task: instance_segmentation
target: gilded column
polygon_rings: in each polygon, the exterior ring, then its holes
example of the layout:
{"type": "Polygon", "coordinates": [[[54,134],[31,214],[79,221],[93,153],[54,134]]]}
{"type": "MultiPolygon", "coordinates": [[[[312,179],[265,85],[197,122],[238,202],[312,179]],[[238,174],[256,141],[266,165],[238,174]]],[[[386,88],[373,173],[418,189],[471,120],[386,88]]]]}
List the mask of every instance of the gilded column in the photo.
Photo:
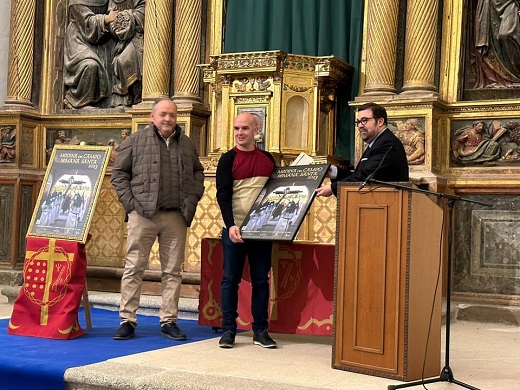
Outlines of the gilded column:
{"type": "Polygon", "coordinates": [[[142,101],[148,101],[169,96],[169,85],[171,73],[171,67],[173,15],[173,0],[146,0],[145,17],[144,48],[143,57],[143,84],[142,101]]]}
{"type": "Polygon", "coordinates": [[[11,6],[11,32],[9,48],[9,61],[6,105],[11,104],[20,105],[34,108],[31,98],[32,90],[34,41],[35,12],[36,0],[13,0],[11,6]]]}
{"type": "Polygon", "coordinates": [[[367,8],[367,22],[365,27],[366,37],[367,35],[365,50],[366,66],[366,82],[363,95],[369,95],[392,94],[396,93],[395,84],[395,75],[397,32],[398,12],[399,0],[386,0],[384,1],[366,1],[365,5],[367,8]]]}
{"type": "Polygon", "coordinates": [[[408,0],[407,7],[406,33],[405,42],[404,81],[402,92],[437,91],[434,83],[436,50],[437,32],[439,5],[439,0],[408,0]]]}
{"type": "Polygon", "coordinates": [[[187,100],[197,102],[202,102],[199,95],[200,83],[200,70],[197,66],[200,62],[201,38],[202,0],[176,0],[175,40],[174,93],[174,100],[187,100]]]}

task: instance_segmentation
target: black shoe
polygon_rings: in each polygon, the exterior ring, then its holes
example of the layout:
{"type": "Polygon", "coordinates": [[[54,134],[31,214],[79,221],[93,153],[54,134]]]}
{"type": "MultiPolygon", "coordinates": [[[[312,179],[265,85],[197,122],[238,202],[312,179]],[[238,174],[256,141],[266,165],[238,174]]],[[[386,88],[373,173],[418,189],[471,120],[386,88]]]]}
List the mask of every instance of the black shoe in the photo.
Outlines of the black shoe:
{"type": "Polygon", "coordinates": [[[175,322],[169,322],[161,325],[161,335],[170,339],[179,341],[186,340],[186,335],[183,333],[175,322]]]}
{"type": "Polygon", "coordinates": [[[113,339],[116,340],[127,340],[135,336],[135,325],[127,321],[126,321],[122,323],[118,329],[114,334],[113,339]]]}
{"type": "Polygon", "coordinates": [[[219,341],[219,347],[222,348],[234,348],[235,338],[236,333],[230,330],[226,330],[221,337],[219,341]]]}
{"type": "Polygon", "coordinates": [[[258,345],[259,345],[264,348],[276,348],[277,346],[276,342],[270,337],[267,331],[268,330],[266,330],[253,334],[253,344],[258,345]]]}

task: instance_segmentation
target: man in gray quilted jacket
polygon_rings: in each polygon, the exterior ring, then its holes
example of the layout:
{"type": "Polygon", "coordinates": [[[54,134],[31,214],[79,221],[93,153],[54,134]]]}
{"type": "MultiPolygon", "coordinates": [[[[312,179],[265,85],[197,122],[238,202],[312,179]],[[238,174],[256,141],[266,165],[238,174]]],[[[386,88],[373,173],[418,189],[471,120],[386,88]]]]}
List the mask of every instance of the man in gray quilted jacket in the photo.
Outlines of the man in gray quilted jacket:
{"type": "Polygon", "coordinates": [[[112,169],[111,181],[128,216],[127,229],[127,252],[125,258],[125,269],[121,281],[120,326],[113,336],[114,340],[127,340],[134,336],[137,323],[136,312],[139,306],[143,274],[148,264],[150,252],[156,238],[158,238],[161,268],[162,294],[162,304],[159,312],[162,336],[175,340],[185,340],[186,336],[177,325],[178,305],[182,280],[181,269],[184,259],[187,230],[193,220],[198,202],[203,195],[204,187],[204,169],[200,162],[194,142],[184,134],[177,124],[177,106],[169,99],[159,99],[154,105],[150,115],[151,123],[147,127],[128,136],[121,144],[112,169]]]}

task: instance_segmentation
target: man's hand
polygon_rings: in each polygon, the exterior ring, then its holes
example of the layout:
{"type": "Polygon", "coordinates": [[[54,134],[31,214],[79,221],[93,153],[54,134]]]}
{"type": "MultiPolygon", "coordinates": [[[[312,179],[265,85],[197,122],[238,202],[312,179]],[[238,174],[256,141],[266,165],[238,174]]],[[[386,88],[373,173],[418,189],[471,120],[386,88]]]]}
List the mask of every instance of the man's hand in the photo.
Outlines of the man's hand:
{"type": "Polygon", "coordinates": [[[234,243],[242,243],[244,242],[241,236],[240,229],[237,225],[230,227],[228,230],[230,240],[234,243]]]}
{"type": "Polygon", "coordinates": [[[331,185],[325,185],[315,190],[317,196],[321,196],[328,197],[332,195],[333,194],[332,190],[331,185]]]}
{"type": "Polygon", "coordinates": [[[114,9],[110,10],[109,14],[104,16],[104,22],[105,24],[109,24],[115,20],[117,15],[117,13],[114,9]]]}

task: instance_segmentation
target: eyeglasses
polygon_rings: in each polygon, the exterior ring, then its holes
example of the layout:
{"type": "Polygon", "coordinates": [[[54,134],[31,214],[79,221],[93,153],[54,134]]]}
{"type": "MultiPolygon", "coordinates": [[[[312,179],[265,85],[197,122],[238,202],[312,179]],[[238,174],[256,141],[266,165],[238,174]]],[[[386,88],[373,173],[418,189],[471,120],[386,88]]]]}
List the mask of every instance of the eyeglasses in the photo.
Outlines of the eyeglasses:
{"type": "Polygon", "coordinates": [[[354,123],[355,126],[358,127],[359,127],[360,124],[364,126],[367,124],[370,119],[376,119],[376,117],[372,117],[366,118],[368,117],[364,117],[359,120],[355,120],[354,123]]]}

